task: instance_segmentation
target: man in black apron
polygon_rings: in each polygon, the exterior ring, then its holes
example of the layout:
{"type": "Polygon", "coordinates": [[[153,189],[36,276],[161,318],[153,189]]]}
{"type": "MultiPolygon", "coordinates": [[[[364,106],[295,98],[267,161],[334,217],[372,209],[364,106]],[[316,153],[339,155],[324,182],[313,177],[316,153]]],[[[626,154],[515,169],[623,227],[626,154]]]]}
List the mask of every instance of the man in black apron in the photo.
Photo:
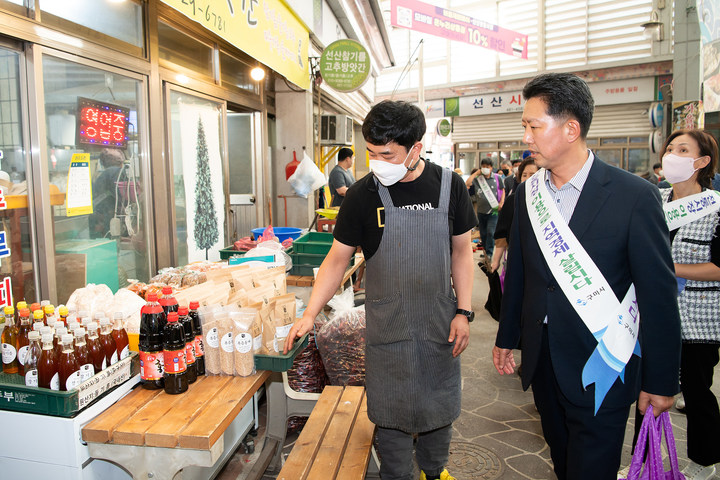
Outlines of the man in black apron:
{"type": "Polygon", "coordinates": [[[302,319],[293,326],[285,345],[286,352],[294,341],[312,328],[315,317],[337,290],[349,261],[357,246],[361,246],[367,261],[366,292],[366,383],[369,417],[378,427],[378,441],[382,480],[413,480],[413,435],[417,434],[416,457],[423,479],[453,480],[446,468],[453,421],[460,415],[461,395],[460,354],[469,344],[469,323],[474,317],[471,307],[473,264],[470,231],[478,223],[466,188],[461,176],[419,158],[426,126],[422,110],[405,102],[382,101],[370,111],[362,125],[372,172],[349,188],[336,222],[333,246],[321,267],[307,308],[302,319]]]}

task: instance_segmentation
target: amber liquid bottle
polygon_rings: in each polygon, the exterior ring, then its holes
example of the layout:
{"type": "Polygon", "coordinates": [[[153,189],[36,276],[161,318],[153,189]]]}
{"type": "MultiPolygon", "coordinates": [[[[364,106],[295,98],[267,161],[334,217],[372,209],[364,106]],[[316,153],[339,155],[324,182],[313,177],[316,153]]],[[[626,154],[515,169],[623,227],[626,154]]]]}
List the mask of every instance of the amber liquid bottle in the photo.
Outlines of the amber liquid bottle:
{"type": "Polygon", "coordinates": [[[199,307],[199,302],[194,301],[189,303],[189,310],[188,314],[192,319],[194,328],[195,342],[195,361],[197,374],[198,376],[205,375],[204,346],[201,322],[197,310],[199,307]]]}
{"type": "Polygon", "coordinates": [[[105,353],[106,367],[108,367],[118,361],[116,346],[115,342],[112,337],[112,328],[110,324],[110,320],[104,317],[100,322],[100,331],[99,335],[100,343],[105,353]]]}
{"type": "Polygon", "coordinates": [[[68,320],[69,312],[68,308],[65,306],[61,306],[58,310],[59,316],[59,320],[63,322],[64,325],[67,325],[68,320]]]}
{"type": "Polygon", "coordinates": [[[58,365],[59,378],[61,391],[69,391],[77,387],[81,383],[81,377],[77,358],[74,352],[73,341],[73,336],[70,334],[65,334],[61,336],[62,351],[58,365]]]}
{"type": "Polygon", "coordinates": [[[165,392],[169,394],[178,394],[187,391],[188,385],[186,357],[186,346],[183,326],[178,321],[178,312],[170,312],[163,332],[164,386],[165,392]]]}
{"type": "Polygon", "coordinates": [[[42,352],[38,364],[38,386],[55,390],[59,390],[59,375],[54,353],[54,339],[52,334],[48,333],[42,335],[42,352]]]}
{"type": "Polygon", "coordinates": [[[172,287],[167,286],[162,288],[162,297],[160,297],[158,301],[162,308],[165,314],[165,319],[167,319],[167,315],[171,312],[177,312],[179,307],[178,302],[172,294],[172,287]]]}
{"type": "Polygon", "coordinates": [[[18,328],[15,324],[14,315],[14,307],[10,306],[4,307],[5,321],[5,326],[0,337],[2,344],[2,354],[3,372],[7,374],[14,374],[18,372],[17,338],[18,334],[18,328]]]}
{"type": "Polygon", "coordinates": [[[164,389],[163,371],[164,367],[163,350],[163,330],[166,323],[164,311],[158,302],[157,295],[152,293],[147,295],[147,304],[141,308],[141,319],[139,335],[139,353],[141,368],[141,385],[147,389],[164,389]]]}
{"type": "Polygon", "coordinates": [[[80,371],[81,383],[93,376],[95,372],[94,370],[94,366],[87,347],[86,341],[85,328],[79,327],[74,331],[75,343],[75,353],[80,371]]]}
{"type": "Polygon", "coordinates": [[[123,315],[120,311],[114,314],[114,324],[112,334],[113,339],[116,345],[117,359],[121,360],[129,356],[129,341],[127,333],[123,325],[123,315]]]}
{"type": "Polygon", "coordinates": [[[29,334],[31,330],[31,321],[29,316],[29,312],[26,308],[20,313],[19,320],[20,323],[18,327],[17,342],[18,368],[18,374],[24,377],[25,373],[25,362],[29,346],[29,334]]]}
{"type": "Polygon", "coordinates": [[[97,373],[104,369],[106,366],[105,356],[104,351],[100,343],[98,332],[98,326],[96,322],[88,322],[87,343],[88,352],[93,364],[94,372],[97,373]]]}
{"type": "Polygon", "coordinates": [[[188,383],[190,384],[196,381],[197,377],[195,349],[195,339],[194,330],[192,322],[192,318],[188,315],[188,307],[179,307],[178,313],[179,315],[179,322],[182,326],[185,340],[186,355],[187,375],[188,383]]]}
{"type": "Polygon", "coordinates": [[[63,335],[68,333],[68,329],[65,327],[56,327],[54,334],[54,349],[55,359],[56,363],[58,363],[62,352],[62,348],[61,339],[63,335]]]}

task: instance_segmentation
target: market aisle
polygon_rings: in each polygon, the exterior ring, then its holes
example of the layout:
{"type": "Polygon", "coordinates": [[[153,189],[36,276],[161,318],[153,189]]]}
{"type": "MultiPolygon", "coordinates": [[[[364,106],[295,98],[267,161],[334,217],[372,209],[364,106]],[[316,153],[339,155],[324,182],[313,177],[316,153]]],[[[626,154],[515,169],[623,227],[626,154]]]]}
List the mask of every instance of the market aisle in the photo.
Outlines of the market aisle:
{"type": "MultiPolygon", "coordinates": [[[[449,470],[458,480],[521,479],[545,480],[555,478],[552,472],[549,451],[543,439],[538,415],[533,404],[531,392],[523,392],[518,375],[498,376],[492,365],[491,356],[497,325],[484,308],[488,290],[486,276],[476,267],[473,307],[476,313],[476,319],[471,326],[471,344],[463,354],[463,404],[461,416],[455,423],[449,470]]],[[[222,480],[241,479],[251,464],[254,456],[242,454],[242,447],[218,478],[222,480]]],[[[673,409],[671,412],[681,469],[687,464],[685,438],[685,416],[673,409]]],[[[631,418],[627,428],[623,458],[623,465],[628,465],[631,457],[630,444],[632,439],[633,423],[631,418]]],[[[262,428],[254,444],[259,448],[262,444],[262,428]]],[[[262,480],[271,480],[277,477],[267,474],[262,480]]],[[[720,396],[720,388],[716,383],[715,390],[720,396]]],[[[292,442],[297,436],[290,436],[287,442],[292,442]]],[[[480,253],[475,253],[476,261],[480,258],[480,253]]]]}

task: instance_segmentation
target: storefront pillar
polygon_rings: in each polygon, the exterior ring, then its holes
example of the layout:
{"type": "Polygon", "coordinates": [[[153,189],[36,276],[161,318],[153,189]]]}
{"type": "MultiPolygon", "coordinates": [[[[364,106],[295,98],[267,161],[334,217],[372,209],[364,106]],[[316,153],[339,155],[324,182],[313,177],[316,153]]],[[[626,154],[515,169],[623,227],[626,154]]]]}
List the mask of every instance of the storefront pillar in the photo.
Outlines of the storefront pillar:
{"type": "Polygon", "coordinates": [[[701,100],[702,71],[701,56],[697,53],[702,51],[698,12],[696,2],[692,0],[675,0],[673,76],[673,101],[680,101],[701,100]]]}
{"type": "Polygon", "coordinates": [[[287,213],[287,227],[308,228],[314,217],[315,203],[314,194],[310,194],[307,199],[297,196],[285,178],[285,167],[293,158],[294,150],[298,161],[302,161],[304,148],[310,158],[313,158],[314,133],[313,124],[313,97],[311,91],[298,91],[289,88],[283,80],[276,80],[276,115],[277,135],[275,151],[273,157],[277,160],[271,168],[271,177],[275,187],[275,194],[272,203],[277,206],[273,209],[273,222],[275,226],[285,226],[285,217],[287,213]],[[286,196],[287,211],[285,211],[285,202],[281,196],[286,196]]]}

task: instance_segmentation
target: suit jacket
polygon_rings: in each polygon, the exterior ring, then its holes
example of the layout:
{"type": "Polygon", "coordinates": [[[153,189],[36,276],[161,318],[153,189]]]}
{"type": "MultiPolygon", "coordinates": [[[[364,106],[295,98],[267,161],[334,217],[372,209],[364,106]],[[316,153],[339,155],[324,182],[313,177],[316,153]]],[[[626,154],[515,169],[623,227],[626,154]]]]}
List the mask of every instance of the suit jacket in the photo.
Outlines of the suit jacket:
{"type": "MultiPolygon", "coordinates": [[[[666,224],[657,187],[639,177],[603,163],[596,157],[568,225],[603,274],[619,300],[623,299],[631,283],[635,284],[640,317],[639,339],[643,357],[632,356],[626,367],[624,384],[618,379],[605,397],[603,406],[624,406],[636,401],[640,388],[648,393],[671,396],[679,391],[679,367],[681,342],[676,283],[666,224]]],[[[532,229],[526,206],[526,192],[524,183],[517,187],[514,218],[499,328],[495,344],[502,348],[522,348],[522,383],[525,390],[532,382],[539,358],[544,318],[548,318],[547,329],[551,360],[561,391],[574,404],[581,406],[594,406],[594,384],[583,390],[581,377],[582,369],[597,345],[596,340],[569,303],[547,266],[532,229]]]]}

